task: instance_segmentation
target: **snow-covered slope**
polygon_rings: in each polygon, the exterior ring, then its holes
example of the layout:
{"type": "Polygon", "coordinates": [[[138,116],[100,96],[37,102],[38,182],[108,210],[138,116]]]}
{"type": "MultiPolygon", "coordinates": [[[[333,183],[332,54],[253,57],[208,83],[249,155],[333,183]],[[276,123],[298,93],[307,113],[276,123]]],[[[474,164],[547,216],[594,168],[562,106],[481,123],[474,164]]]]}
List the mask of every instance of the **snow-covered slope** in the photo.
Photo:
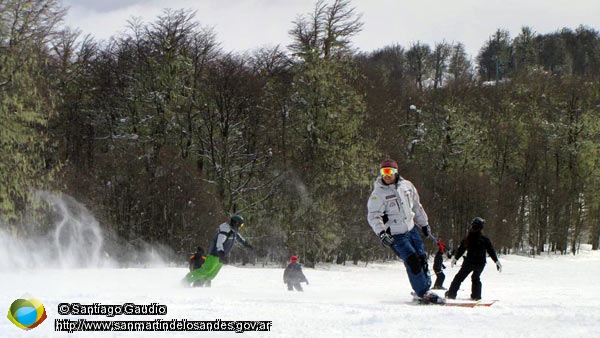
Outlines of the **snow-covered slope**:
{"type": "MultiPolygon", "coordinates": [[[[303,293],[289,292],[282,281],[283,269],[225,266],[209,288],[184,288],[179,283],[186,272],[186,268],[110,269],[90,269],[8,270],[0,271],[0,302],[7,311],[11,303],[26,292],[44,304],[48,317],[41,325],[29,331],[20,330],[5,318],[0,320],[0,337],[299,337],[561,337],[597,337],[600,332],[600,289],[596,286],[600,273],[600,252],[583,251],[578,256],[543,256],[532,258],[517,256],[500,256],[504,272],[498,273],[492,263],[488,265],[482,276],[484,299],[499,299],[497,303],[488,308],[468,308],[412,305],[409,286],[404,267],[400,262],[354,266],[325,265],[303,270],[310,282],[303,293]],[[271,332],[167,332],[55,332],[55,319],[80,319],[92,320],[152,320],[186,319],[190,321],[225,320],[234,321],[253,320],[272,321],[271,332]],[[58,314],[58,303],[105,304],[130,303],[141,304],[157,303],[168,306],[166,316],[62,316],[58,314]]],[[[457,298],[469,297],[470,279],[466,279],[457,298]]],[[[446,287],[459,268],[446,269],[446,287]]]]}

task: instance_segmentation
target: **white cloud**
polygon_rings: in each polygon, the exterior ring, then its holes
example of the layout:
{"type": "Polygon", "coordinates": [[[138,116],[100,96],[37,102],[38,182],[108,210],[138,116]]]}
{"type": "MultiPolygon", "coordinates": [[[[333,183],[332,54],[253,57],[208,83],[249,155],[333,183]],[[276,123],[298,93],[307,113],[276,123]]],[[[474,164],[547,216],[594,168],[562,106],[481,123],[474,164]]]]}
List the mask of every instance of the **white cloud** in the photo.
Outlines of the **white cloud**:
{"type": "MultiPolygon", "coordinates": [[[[583,24],[598,29],[597,15],[600,11],[600,1],[592,0],[486,0],[469,0],[442,1],[434,0],[406,1],[390,0],[355,0],[351,3],[363,17],[363,31],[353,39],[354,45],[364,51],[370,51],[397,43],[405,47],[417,41],[432,45],[436,42],[463,42],[470,54],[475,55],[492,34],[499,28],[508,30],[513,38],[518,34],[522,26],[528,25],[542,35],[566,27],[574,29],[583,24]]],[[[100,2],[67,0],[66,4],[71,6],[66,22],[69,26],[78,27],[85,33],[90,33],[98,39],[106,39],[126,29],[127,22],[132,16],[141,17],[144,22],[152,22],[166,8],[178,9],[187,7],[198,11],[196,17],[201,25],[214,28],[217,36],[225,50],[243,51],[265,46],[288,45],[291,41],[288,35],[294,19],[313,10],[316,0],[295,0],[291,1],[275,0],[156,0],[148,1],[134,0],[120,1],[112,0],[100,2]]]]}

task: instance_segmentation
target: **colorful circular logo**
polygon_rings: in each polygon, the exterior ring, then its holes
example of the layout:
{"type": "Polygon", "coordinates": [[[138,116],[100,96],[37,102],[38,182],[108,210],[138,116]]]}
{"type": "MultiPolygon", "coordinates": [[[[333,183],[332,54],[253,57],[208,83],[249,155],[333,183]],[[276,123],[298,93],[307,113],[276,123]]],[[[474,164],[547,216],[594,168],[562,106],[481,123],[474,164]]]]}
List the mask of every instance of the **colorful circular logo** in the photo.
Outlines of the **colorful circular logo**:
{"type": "Polygon", "coordinates": [[[28,294],[25,294],[12,303],[9,309],[7,317],[13,324],[22,329],[27,330],[33,329],[43,322],[47,317],[45,309],[42,303],[28,294]]]}

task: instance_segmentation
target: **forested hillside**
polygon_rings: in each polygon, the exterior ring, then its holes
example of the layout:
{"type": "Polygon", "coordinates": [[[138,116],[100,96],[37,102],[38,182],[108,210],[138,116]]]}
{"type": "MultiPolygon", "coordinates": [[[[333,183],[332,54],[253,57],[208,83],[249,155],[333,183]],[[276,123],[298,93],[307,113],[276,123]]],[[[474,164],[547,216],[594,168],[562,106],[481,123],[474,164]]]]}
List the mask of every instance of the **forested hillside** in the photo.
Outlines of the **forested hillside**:
{"type": "MultiPolygon", "coordinates": [[[[435,234],[453,247],[463,237],[470,220],[477,215],[487,219],[486,231],[499,251],[538,255],[548,250],[575,254],[580,243],[590,243],[598,250],[600,231],[600,32],[584,25],[574,30],[558,27],[553,34],[538,34],[529,26],[513,37],[502,29],[492,32],[475,59],[470,61],[462,44],[442,41],[432,46],[417,41],[408,46],[394,45],[360,53],[352,47],[352,39],[363,26],[350,0],[317,1],[314,10],[289,23],[293,45],[258,49],[240,55],[221,50],[215,32],[196,21],[191,10],[170,9],[150,23],[131,20],[125,32],[102,43],[60,24],[66,12],[57,0],[9,0],[0,2],[0,204],[1,226],[19,237],[46,231],[46,220],[36,212],[45,207],[31,202],[36,190],[58,191],[72,196],[92,210],[104,228],[133,245],[140,241],[165,244],[180,253],[208,243],[218,225],[235,212],[247,218],[243,233],[255,246],[250,259],[279,261],[294,252],[307,262],[372,260],[389,256],[366,222],[366,203],[383,157],[393,157],[399,162],[401,175],[415,183],[435,234]]],[[[246,252],[236,249],[233,259],[248,259],[246,252]]]]}

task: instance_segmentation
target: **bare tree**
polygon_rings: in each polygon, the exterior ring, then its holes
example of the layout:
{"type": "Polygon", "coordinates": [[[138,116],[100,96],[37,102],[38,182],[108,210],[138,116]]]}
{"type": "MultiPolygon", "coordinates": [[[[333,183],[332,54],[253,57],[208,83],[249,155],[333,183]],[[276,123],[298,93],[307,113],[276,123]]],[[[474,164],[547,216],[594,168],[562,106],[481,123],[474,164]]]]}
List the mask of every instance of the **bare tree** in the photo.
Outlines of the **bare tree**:
{"type": "Polygon", "coordinates": [[[414,77],[415,83],[421,91],[423,87],[423,80],[427,77],[429,73],[431,68],[430,61],[431,57],[430,56],[431,53],[429,45],[416,42],[406,53],[408,68],[409,66],[409,71],[414,77]]]}
{"type": "Polygon", "coordinates": [[[291,51],[297,55],[305,55],[308,53],[317,53],[318,56],[322,56],[326,59],[334,55],[347,54],[350,50],[351,43],[350,38],[359,33],[362,29],[361,15],[356,13],[349,0],[335,0],[332,5],[328,6],[324,0],[319,0],[316,4],[313,13],[307,16],[299,16],[293,23],[295,27],[288,32],[293,39],[292,44],[288,46],[291,51]]]}
{"type": "Polygon", "coordinates": [[[436,43],[434,49],[433,53],[431,55],[432,61],[431,61],[434,73],[434,81],[433,88],[437,90],[438,86],[443,86],[443,77],[448,68],[448,60],[450,55],[451,49],[448,43],[444,42],[436,43]]]}
{"type": "Polygon", "coordinates": [[[461,43],[457,43],[452,46],[449,64],[449,73],[453,76],[453,81],[458,82],[469,79],[471,74],[470,73],[471,65],[465,50],[465,46],[461,43]]]}

